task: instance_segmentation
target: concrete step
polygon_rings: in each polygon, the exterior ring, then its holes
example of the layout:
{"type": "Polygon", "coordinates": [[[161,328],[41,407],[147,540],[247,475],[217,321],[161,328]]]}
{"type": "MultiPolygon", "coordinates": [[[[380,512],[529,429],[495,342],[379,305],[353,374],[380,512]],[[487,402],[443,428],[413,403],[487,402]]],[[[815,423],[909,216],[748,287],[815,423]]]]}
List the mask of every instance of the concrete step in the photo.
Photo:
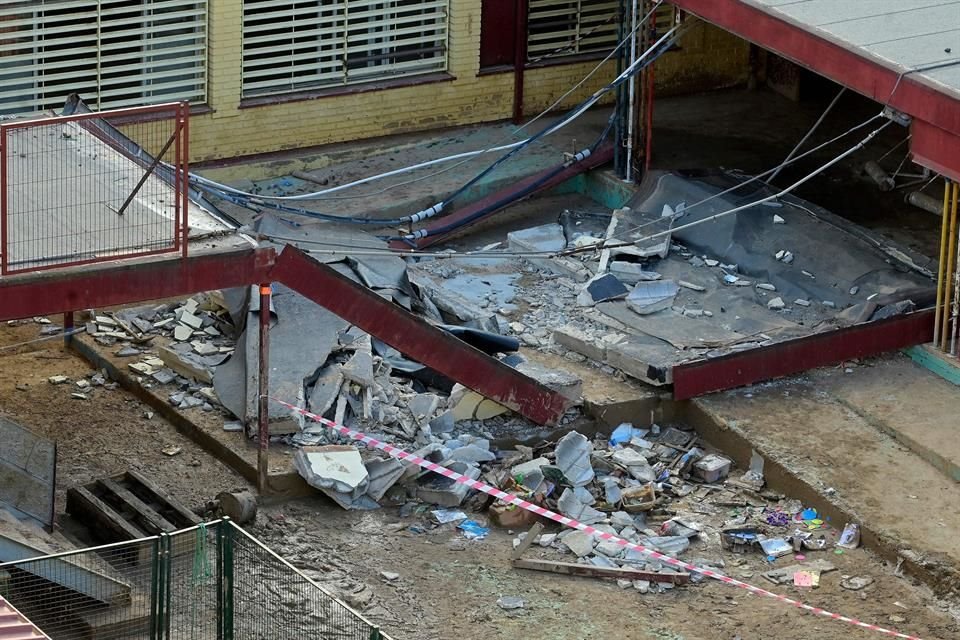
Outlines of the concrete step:
{"type": "MultiPolygon", "coordinates": [[[[960,485],[878,425],[927,424],[927,434],[950,431],[957,421],[952,403],[957,393],[951,388],[949,397],[941,397],[935,376],[913,365],[902,355],[857,367],[849,375],[842,369],[817,370],[807,375],[699,398],[690,402],[684,415],[708,441],[733,456],[739,466],[746,466],[754,450],[766,460],[765,473],[769,485],[818,509],[841,529],[845,522],[859,522],[864,544],[892,563],[903,562],[903,568],[942,595],[960,590],[960,539],[954,534],[960,526],[960,485]],[[936,406],[941,412],[939,429],[935,429],[936,406]]],[[[948,456],[952,448],[945,443],[940,452],[948,456]]]]}

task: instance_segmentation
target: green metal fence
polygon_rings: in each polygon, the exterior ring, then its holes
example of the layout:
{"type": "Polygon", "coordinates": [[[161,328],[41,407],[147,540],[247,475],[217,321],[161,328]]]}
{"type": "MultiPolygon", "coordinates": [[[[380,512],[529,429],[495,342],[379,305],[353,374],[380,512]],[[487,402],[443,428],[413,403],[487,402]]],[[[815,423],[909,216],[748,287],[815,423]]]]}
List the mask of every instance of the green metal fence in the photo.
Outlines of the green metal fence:
{"type": "Polygon", "coordinates": [[[322,640],[390,640],[378,628],[232,522],[226,519],[169,534],[14,562],[0,564],[0,592],[54,640],[121,639],[166,640],[277,640],[301,637],[322,640]]]}

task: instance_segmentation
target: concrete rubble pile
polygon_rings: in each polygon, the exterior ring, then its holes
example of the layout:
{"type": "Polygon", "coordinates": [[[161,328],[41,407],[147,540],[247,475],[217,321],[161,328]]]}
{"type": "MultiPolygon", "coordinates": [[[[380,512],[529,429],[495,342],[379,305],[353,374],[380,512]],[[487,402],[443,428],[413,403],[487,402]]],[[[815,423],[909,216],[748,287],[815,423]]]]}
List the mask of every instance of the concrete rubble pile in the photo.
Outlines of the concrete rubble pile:
{"type": "Polygon", "coordinates": [[[168,396],[169,403],[181,409],[200,408],[205,411],[212,411],[220,405],[212,385],[214,369],[228,359],[235,349],[233,323],[221,293],[215,291],[196,295],[181,302],[128,308],[111,313],[94,313],[84,327],[98,344],[116,348],[113,353],[118,358],[135,359],[126,366],[140,383],[147,387],[172,385],[177,389],[168,396]]]}
{"type": "MultiPolygon", "coordinates": [[[[820,574],[835,569],[824,556],[859,546],[859,528],[851,523],[838,532],[816,510],[765,488],[762,459],[755,456],[746,472],[734,471],[731,459],[705,449],[694,432],[676,427],[637,428],[623,423],[609,436],[598,436],[592,440],[573,430],[553,443],[535,447],[518,446],[491,454],[493,459],[480,463],[479,477],[487,483],[607,533],[699,566],[745,579],[758,575],[774,584],[794,583],[796,573],[819,582],[820,574]]],[[[701,582],[702,575],[687,572],[618,544],[553,522],[480,493],[471,494],[462,489],[464,511],[432,511],[407,503],[401,510],[402,515],[427,511],[434,515],[421,525],[410,525],[410,531],[464,529],[463,522],[523,531],[512,540],[515,548],[526,542],[527,530],[537,523],[549,527],[533,539],[530,553],[547,562],[571,562],[602,569],[626,569],[650,573],[647,580],[619,580],[622,587],[656,594],[688,581],[701,582]],[[487,511],[486,516],[465,513],[470,510],[487,511]]],[[[461,502],[432,500],[436,494],[418,496],[424,500],[447,508],[461,502]]]]}

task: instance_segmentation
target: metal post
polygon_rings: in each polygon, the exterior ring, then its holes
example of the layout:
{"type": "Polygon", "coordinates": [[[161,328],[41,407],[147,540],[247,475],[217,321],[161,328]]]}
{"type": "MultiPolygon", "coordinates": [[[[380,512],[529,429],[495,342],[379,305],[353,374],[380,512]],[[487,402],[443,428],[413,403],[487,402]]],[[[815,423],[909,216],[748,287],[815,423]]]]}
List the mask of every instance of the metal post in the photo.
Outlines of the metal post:
{"type": "Polygon", "coordinates": [[[945,353],[948,349],[948,338],[950,330],[950,323],[953,291],[951,287],[955,265],[954,261],[957,242],[957,225],[958,207],[957,196],[959,183],[953,183],[953,195],[950,210],[950,226],[948,234],[947,265],[945,280],[943,319],[941,325],[942,332],[940,348],[945,353]]]}
{"type": "Polygon", "coordinates": [[[188,256],[189,230],[189,206],[190,202],[189,195],[190,190],[189,175],[189,155],[190,151],[189,144],[189,103],[185,101],[180,103],[182,125],[180,134],[182,138],[181,149],[182,183],[181,203],[182,213],[181,217],[182,225],[182,254],[184,258],[188,256]]]}
{"type": "Polygon", "coordinates": [[[217,597],[217,640],[232,640],[234,636],[233,593],[234,587],[233,523],[225,516],[217,525],[217,550],[218,554],[217,573],[218,590],[217,597]]]}
{"type": "Polygon", "coordinates": [[[153,548],[151,568],[151,588],[150,611],[150,640],[159,640],[160,634],[160,616],[162,609],[161,605],[162,589],[161,566],[160,559],[161,551],[160,538],[156,537],[153,541],[153,548]]]}
{"type": "Polygon", "coordinates": [[[10,244],[8,222],[9,211],[8,207],[7,144],[7,127],[0,124],[0,274],[7,275],[9,260],[10,244]]]}
{"type": "MultiPolygon", "coordinates": [[[[646,92],[645,135],[644,140],[645,144],[644,155],[644,171],[648,172],[651,166],[654,106],[654,67],[655,63],[652,59],[649,65],[645,68],[646,92]]],[[[651,18],[649,26],[650,35],[648,39],[651,43],[657,41],[656,27],[657,23],[655,16],[651,18]]]]}
{"type": "Polygon", "coordinates": [[[523,108],[524,94],[524,77],[527,54],[527,44],[528,0],[515,0],[515,30],[514,53],[514,86],[513,123],[518,124],[522,123],[524,112],[523,108]]]}
{"type": "Polygon", "coordinates": [[[933,341],[933,345],[938,345],[940,340],[941,306],[943,302],[946,273],[947,234],[949,225],[949,217],[952,188],[950,179],[945,178],[944,183],[945,189],[943,199],[943,210],[941,220],[940,252],[938,264],[938,274],[933,341]]]}
{"type": "MultiPolygon", "coordinates": [[[[625,174],[625,180],[629,182],[633,181],[634,145],[634,119],[635,103],[637,99],[637,75],[632,75],[629,80],[628,91],[628,105],[625,174]]],[[[629,63],[634,65],[637,55],[637,22],[639,9],[638,0],[632,0],[630,16],[630,28],[629,63]]],[[[650,18],[655,22],[655,17],[650,18]]]]}
{"type": "Polygon", "coordinates": [[[258,490],[262,496],[267,492],[268,484],[269,406],[268,408],[269,382],[269,335],[271,288],[270,284],[260,284],[259,332],[259,364],[258,395],[259,399],[258,412],[258,490]]]}

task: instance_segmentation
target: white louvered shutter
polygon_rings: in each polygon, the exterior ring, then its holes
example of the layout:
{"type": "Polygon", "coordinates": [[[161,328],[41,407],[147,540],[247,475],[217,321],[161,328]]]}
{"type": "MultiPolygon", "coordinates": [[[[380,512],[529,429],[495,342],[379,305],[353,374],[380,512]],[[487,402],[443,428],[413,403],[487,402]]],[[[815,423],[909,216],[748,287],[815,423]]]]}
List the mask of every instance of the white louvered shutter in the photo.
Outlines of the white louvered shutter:
{"type": "Polygon", "coordinates": [[[332,0],[310,0],[298,2],[287,0],[244,0],[243,43],[243,96],[250,97],[342,85],[445,70],[447,61],[447,0],[332,0]]]}
{"type": "Polygon", "coordinates": [[[206,101],[207,0],[70,0],[0,1],[0,113],[26,113],[49,108],[59,109],[69,93],[77,92],[94,109],[104,109],[183,100],[199,103],[206,101]]]}

